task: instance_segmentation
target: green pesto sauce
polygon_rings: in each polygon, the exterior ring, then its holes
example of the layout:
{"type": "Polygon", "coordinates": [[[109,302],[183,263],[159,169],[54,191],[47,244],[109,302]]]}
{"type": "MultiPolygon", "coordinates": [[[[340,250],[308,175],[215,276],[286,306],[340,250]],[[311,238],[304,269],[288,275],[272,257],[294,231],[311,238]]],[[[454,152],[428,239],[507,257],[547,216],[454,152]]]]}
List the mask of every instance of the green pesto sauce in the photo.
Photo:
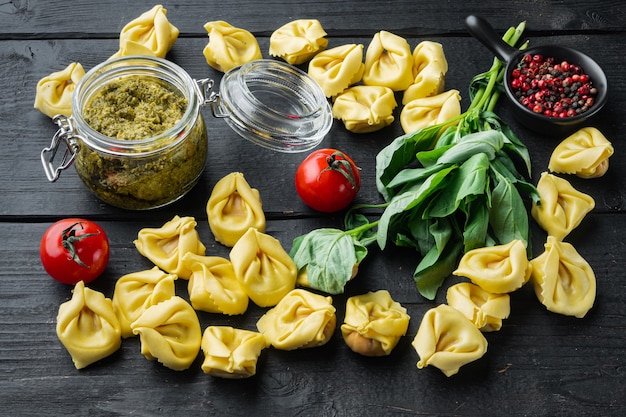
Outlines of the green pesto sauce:
{"type": "MultiPolygon", "coordinates": [[[[204,169],[208,147],[207,134],[202,115],[198,114],[197,119],[173,132],[171,137],[164,138],[164,149],[157,148],[149,155],[138,156],[131,153],[124,155],[109,154],[92,149],[88,146],[81,146],[75,164],[77,173],[86,186],[101,200],[116,207],[135,210],[151,209],[171,203],[186,194],[197,182],[204,169]],[[180,141],[172,146],[166,144],[180,141]]],[[[91,127],[110,137],[122,138],[130,140],[151,137],[176,125],[186,110],[187,102],[182,95],[173,93],[162,84],[141,78],[123,80],[119,83],[111,82],[97,93],[90,107],[84,111],[84,117],[91,127]]]]}
{"type": "Polygon", "coordinates": [[[136,77],[126,77],[110,81],[97,93],[83,111],[83,116],[88,125],[95,130],[111,138],[131,140],[143,139],[155,136],[175,126],[182,118],[187,107],[187,99],[179,93],[176,93],[157,80],[138,76],[136,77]]]}

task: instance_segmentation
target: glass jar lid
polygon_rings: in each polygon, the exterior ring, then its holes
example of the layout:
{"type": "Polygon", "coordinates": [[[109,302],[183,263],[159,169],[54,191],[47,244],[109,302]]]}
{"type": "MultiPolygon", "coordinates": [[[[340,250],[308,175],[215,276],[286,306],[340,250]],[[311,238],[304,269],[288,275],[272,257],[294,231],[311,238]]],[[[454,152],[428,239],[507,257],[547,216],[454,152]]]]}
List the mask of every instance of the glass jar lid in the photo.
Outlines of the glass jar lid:
{"type": "Polygon", "coordinates": [[[305,151],[313,148],[321,142],[332,126],[332,110],[322,89],[307,73],[289,64],[269,59],[263,59],[250,62],[227,72],[221,80],[219,96],[219,115],[241,136],[261,146],[282,152],[291,153],[305,151]]]}

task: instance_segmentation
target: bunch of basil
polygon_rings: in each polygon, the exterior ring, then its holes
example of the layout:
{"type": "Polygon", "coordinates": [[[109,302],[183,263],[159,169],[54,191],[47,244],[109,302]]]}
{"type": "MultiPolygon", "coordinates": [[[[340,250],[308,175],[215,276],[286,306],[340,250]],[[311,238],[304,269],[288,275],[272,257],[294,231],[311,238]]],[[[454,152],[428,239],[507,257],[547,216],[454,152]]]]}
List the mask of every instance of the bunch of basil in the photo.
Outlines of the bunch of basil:
{"type": "MultiPolygon", "coordinates": [[[[469,85],[471,103],[468,109],[456,119],[398,137],[376,156],[376,186],[386,203],[379,205],[356,205],[345,214],[345,230],[326,228],[315,230],[294,240],[290,254],[311,288],[334,294],[342,293],[347,282],[354,276],[355,270],[368,253],[367,247],[376,241],[382,250],[391,242],[397,246],[412,247],[419,252],[421,259],[413,275],[418,290],[426,298],[432,300],[445,279],[455,270],[462,253],[475,248],[507,243],[515,239],[526,241],[530,255],[529,199],[539,203],[539,193],[529,181],[531,165],[527,149],[506,124],[493,111],[502,87],[504,64],[495,58],[490,70],[474,77],[469,85]],[[379,219],[371,223],[362,210],[374,208],[384,209],[379,219]],[[523,174],[517,170],[521,164],[523,174]]],[[[512,46],[517,43],[525,27],[522,23],[504,33],[503,40],[512,46]]]]}

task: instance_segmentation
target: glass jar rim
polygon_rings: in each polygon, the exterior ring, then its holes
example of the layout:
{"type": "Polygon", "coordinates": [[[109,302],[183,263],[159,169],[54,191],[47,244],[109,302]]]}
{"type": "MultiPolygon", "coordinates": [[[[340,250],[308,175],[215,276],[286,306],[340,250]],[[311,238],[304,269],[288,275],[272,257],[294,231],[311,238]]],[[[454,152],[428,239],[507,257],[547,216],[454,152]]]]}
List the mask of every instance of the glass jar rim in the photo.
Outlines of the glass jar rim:
{"type": "Polygon", "coordinates": [[[75,123],[81,139],[91,147],[103,152],[115,155],[136,154],[148,154],[162,151],[181,142],[186,135],[177,135],[186,126],[194,122],[199,115],[199,100],[193,79],[189,75],[183,68],[172,62],[162,58],[136,55],[113,58],[94,66],[77,84],[72,97],[72,118],[75,123]],[[187,100],[187,106],[181,119],[172,127],[151,137],[130,140],[110,137],[99,132],[91,127],[83,117],[82,112],[94,93],[101,89],[108,82],[118,78],[139,75],[159,79],[180,92],[187,100]]]}

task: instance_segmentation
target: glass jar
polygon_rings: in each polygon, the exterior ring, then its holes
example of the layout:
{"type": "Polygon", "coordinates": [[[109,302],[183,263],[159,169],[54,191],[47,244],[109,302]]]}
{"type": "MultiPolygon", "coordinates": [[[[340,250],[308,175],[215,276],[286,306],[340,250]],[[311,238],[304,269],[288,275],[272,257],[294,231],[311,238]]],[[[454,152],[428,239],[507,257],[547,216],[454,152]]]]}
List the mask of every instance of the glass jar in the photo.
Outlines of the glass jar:
{"type": "MultiPolygon", "coordinates": [[[[204,169],[208,147],[206,128],[199,108],[209,104],[214,117],[223,118],[236,133],[260,146],[276,151],[289,153],[306,151],[318,145],[329,131],[333,121],[331,107],[320,86],[306,73],[284,62],[263,59],[250,62],[227,72],[222,78],[219,92],[212,91],[214,82],[210,79],[195,81],[179,66],[164,59],[145,56],[133,56],[112,59],[100,64],[89,71],[77,85],[72,98],[72,113],[70,117],[60,115],[53,118],[58,127],[50,146],[41,150],[41,158],[47,178],[52,182],[57,180],[61,172],[74,163],[78,175],[87,187],[102,201],[121,208],[139,210],[156,208],[174,202],[182,197],[196,184],[204,169]],[[173,126],[151,136],[135,136],[134,131],[143,128],[143,122],[151,124],[153,119],[160,120],[162,115],[147,115],[130,129],[132,137],[104,132],[100,125],[115,124],[117,116],[124,120],[127,115],[119,106],[131,108],[130,103],[124,102],[121,95],[112,94],[110,103],[98,108],[94,103],[122,80],[139,85],[157,84],[165,88],[166,95],[172,94],[186,100],[186,107],[180,119],[173,126]],[[102,110],[101,115],[92,120],[94,109],[102,110]],[[62,152],[61,161],[55,167],[55,157],[62,152]]],[[[152,97],[160,99],[162,94],[152,97]]]]}
{"type": "Polygon", "coordinates": [[[40,156],[49,181],[55,181],[62,170],[74,163],[77,174],[90,191],[104,202],[120,208],[138,210],[155,208],[172,203],[188,193],[198,181],[204,169],[208,148],[207,131],[199,108],[204,102],[199,96],[201,92],[196,82],[178,65],[160,58],[134,56],[113,59],[100,64],[89,71],[77,85],[72,98],[72,117],[58,116],[54,118],[59,127],[50,147],[43,150],[40,156]],[[170,111],[166,104],[155,114],[142,115],[142,122],[132,121],[134,125],[113,137],[93,128],[97,121],[122,119],[135,112],[132,102],[119,103],[119,100],[133,100],[139,90],[144,90],[148,84],[153,90],[147,93],[147,98],[157,100],[161,97],[150,97],[150,94],[165,92],[184,104],[181,117],[159,132],[159,121],[167,117],[170,111]],[[113,88],[114,83],[125,87],[129,94],[125,95],[110,94],[110,102],[101,101],[98,108],[93,102],[113,88]],[[146,123],[158,125],[154,135],[139,134],[135,138],[133,130],[146,123]],[[53,160],[63,143],[66,147],[60,166],[54,167],[53,160]],[[128,111],[121,110],[126,105],[128,111]]]}

